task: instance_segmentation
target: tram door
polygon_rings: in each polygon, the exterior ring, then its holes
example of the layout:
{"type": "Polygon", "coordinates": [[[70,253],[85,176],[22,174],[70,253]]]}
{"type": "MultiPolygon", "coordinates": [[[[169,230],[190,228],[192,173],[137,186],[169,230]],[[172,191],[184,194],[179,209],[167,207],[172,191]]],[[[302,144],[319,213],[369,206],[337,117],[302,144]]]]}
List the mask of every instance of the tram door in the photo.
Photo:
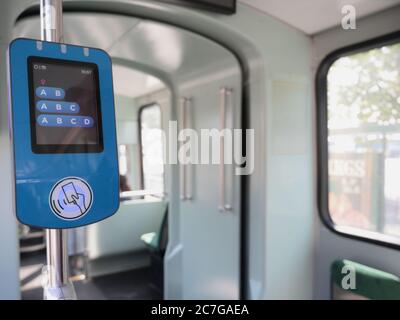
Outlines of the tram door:
{"type": "Polygon", "coordinates": [[[166,298],[201,299],[238,299],[240,291],[240,232],[241,176],[236,173],[237,166],[233,160],[231,165],[229,159],[235,150],[242,145],[242,141],[231,141],[230,137],[224,136],[223,142],[216,134],[225,129],[226,134],[234,136],[234,129],[241,129],[241,69],[235,57],[227,50],[208,40],[198,37],[197,46],[192,50],[197,50],[197,56],[203,56],[208,65],[199,69],[199,73],[181,82],[179,88],[179,97],[176,104],[176,112],[179,129],[192,129],[184,141],[178,138],[178,154],[185,151],[181,146],[190,140],[192,158],[201,164],[180,163],[176,175],[179,183],[179,198],[176,203],[171,199],[171,210],[176,212],[171,213],[172,224],[170,228],[170,242],[166,257],[166,298]],[[234,148],[229,150],[230,142],[234,148]],[[198,137],[192,137],[191,132],[198,137]],[[220,146],[214,142],[221,142],[220,146]],[[194,156],[192,152],[198,152],[194,156]]]}

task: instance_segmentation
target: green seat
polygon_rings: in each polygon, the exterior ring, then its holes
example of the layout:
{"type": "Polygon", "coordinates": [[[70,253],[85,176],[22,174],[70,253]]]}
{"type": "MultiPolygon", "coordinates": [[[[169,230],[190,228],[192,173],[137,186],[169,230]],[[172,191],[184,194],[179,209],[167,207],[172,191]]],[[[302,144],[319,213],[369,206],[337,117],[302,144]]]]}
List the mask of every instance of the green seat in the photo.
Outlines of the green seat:
{"type": "Polygon", "coordinates": [[[151,232],[144,234],[140,237],[141,239],[149,249],[150,259],[150,266],[152,274],[152,284],[153,288],[157,289],[163,296],[164,288],[164,257],[168,242],[168,206],[167,206],[160,226],[158,232],[151,232]]]}
{"type": "Polygon", "coordinates": [[[158,247],[159,240],[158,242],[159,237],[158,233],[154,232],[150,232],[150,233],[143,234],[140,238],[150,249],[152,249],[156,250],[158,247]]]}
{"type": "Polygon", "coordinates": [[[348,260],[336,260],[331,267],[331,277],[332,285],[334,286],[343,292],[349,293],[362,298],[377,300],[400,300],[400,278],[392,274],[376,269],[348,260]],[[355,289],[350,288],[345,291],[342,287],[342,282],[344,277],[349,274],[349,270],[355,270],[355,289]]]}
{"type": "Polygon", "coordinates": [[[143,234],[142,234],[140,238],[150,250],[154,253],[156,252],[163,256],[166,249],[167,244],[168,240],[168,206],[165,208],[165,212],[158,231],[151,232],[143,234]]]}

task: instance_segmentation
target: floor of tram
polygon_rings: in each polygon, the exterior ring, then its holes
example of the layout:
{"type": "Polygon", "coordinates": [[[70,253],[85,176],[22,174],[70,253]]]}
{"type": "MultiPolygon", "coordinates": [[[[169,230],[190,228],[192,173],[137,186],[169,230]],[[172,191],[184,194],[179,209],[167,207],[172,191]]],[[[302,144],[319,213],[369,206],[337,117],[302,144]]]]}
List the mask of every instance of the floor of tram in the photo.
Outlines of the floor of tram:
{"type": "MultiPolygon", "coordinates": [[[[152,275],[150,268],[146,267],[129,271],[121,272],[109,275],[100,276],[87,280],[74,281],[74,286],[79,300],[122,300],[163,299],[160,293],[151,285],[152,275]]],[[[43,300],[42,275],[42,269],[46,261],[45,252],[37,254],[24,255],[21,259],[20,275],[21,287],[21,298],[24,300],[43,300]]]]}

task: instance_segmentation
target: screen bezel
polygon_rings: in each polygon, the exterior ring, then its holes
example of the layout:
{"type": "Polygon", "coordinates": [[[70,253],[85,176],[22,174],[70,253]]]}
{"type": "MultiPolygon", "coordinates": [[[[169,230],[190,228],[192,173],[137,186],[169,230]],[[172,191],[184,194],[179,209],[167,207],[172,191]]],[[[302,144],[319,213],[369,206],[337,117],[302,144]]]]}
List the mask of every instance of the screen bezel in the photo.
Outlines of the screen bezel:
{"type": "Polygon", "coordinates": [[[101,105],[100,88],[98,67],[96,63],[71,60],[59,59],[37,56],[30,56],[27,58],[28,78],[29,101],[31,144],[32,152],[36,154],[54,154],[77,153],[101,153],[104,149],[102,120],[101,105]],[[34,62],[45,63],[50,63],[85,67],[89,66],[93,68],[95,85],[97,88],[96,92],[97,104],[97,117],[98,125],[97,123],[99,137],[98,144],[59,144],[43,145],[37,143],[36,130],[36,122],[35,93],[33,81],[33,70],[32,66],[34,62]]]}

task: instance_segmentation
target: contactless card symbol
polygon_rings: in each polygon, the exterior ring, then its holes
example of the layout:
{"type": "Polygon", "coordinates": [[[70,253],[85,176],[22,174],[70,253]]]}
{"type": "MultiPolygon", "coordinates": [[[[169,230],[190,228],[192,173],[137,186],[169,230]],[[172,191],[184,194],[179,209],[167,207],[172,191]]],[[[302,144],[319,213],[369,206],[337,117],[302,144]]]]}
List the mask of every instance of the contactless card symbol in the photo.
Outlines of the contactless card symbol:
{"type": "Polygon", "coordinates": [[[82,179],[73,177],[66,178],[56,183],[50,194],[50,206],[53,212],[58,216],[64,219],[76,219],[81,217],[89,211],[93,201],[93,193],[88,183],[82,179]]]}
{"type": "Polygon", "coordinates": [[[74,204],[74,205],[78,206],[82,214],[84,214],[87,210],[85,204],[85,195],[81,193],[78,193],[75,186],[73,182],[69,182],[68,184],[62,186],[66,201],[70,204],[74,204]]]}

